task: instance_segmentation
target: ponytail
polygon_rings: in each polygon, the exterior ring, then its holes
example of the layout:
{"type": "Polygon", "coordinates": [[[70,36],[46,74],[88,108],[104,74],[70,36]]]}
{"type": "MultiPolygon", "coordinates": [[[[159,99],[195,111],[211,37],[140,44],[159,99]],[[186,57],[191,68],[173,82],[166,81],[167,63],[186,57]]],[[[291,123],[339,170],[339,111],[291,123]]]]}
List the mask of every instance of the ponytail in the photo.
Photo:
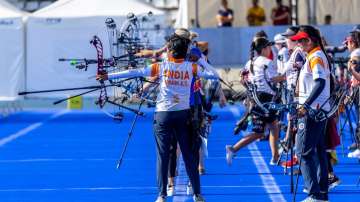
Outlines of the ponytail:
{"type": "Polygon", "coordinates": [[[254,54],[255,50],[255,43],[254,40],[251,44],[250,49],[250,71],[253,75],[254,73],[254,62],[255,52],[254,54]]]}

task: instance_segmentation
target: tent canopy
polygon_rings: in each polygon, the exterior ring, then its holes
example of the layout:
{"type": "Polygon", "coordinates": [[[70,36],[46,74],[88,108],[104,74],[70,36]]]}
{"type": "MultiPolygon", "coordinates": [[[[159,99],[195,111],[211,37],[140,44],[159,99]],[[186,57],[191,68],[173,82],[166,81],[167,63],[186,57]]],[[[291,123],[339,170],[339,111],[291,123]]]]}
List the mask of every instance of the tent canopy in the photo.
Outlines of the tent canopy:
{"type": "Polygon", "coordinates": [[[18,9],[11,4],[4,0],[0,0],[0,18],[7,18],[20,17],[20,19],[23,15],[23,12],[18,9]]]}
{"type": "Polygon", "coordinates": [[[20,90],[24,88],[24,62],[25,58],[24,37],[24,30],[23,19],[24,13],[13,6],[4,0],[0,0],[0,33],[1,31],[0,43],[4,48],[0,50],[0,100],[13,100],[18,98],[17,94],[20,90]]]}
{"type": "Polygon", "coordinates": [[[64,18],[69,17],[79,17],[102,16],[126,16],[130,12],[136,14],[140,14],[145,13],[148,11],[152,11],[154,15],[164,15],[164,12],[149,5],[140,2],[136,0],[60,0],[34,13],[34,16],[41,17],[60,17],[64,18]]]}
{"type": "MultiPolygon", "coordinates": [[[[60,88],[79,87],[89,85],[93,85],[97,83],[94,78],[88,79],[96,74],[96,65],[90,66],[87,72],[71,67],[69,63],[59,62],[58,58],[79,58],[96,59],[96,52],[89,42],[96,34],[102,41],[104,49],[104,57],[110,57],[110,53],[108,35],[105,22],[108,17],[112,17],[116,23],[119,29],[130,12],[137,15],[147,13],[151,11],[153,14],[153,20],[143,23],[143,28],[149,28],[151,31],[146,31],[150,44],[163,44],[164,40],[164,30],[154,30],[155,27],[164,26],[166,19],[165,13],[146,4],[133,0],[59,0],[53,4],[41,9],[29,16],[27,26],[27,75],[26,83],[27,90],[34,90],[48,88],[60,88]]],[[[61,92],[52,94],[33,95],[31,96],[52,97],[66,96],[68,92],[61,92]]],[[[96,93],[91,96],[96,96],[96,93]]]]}

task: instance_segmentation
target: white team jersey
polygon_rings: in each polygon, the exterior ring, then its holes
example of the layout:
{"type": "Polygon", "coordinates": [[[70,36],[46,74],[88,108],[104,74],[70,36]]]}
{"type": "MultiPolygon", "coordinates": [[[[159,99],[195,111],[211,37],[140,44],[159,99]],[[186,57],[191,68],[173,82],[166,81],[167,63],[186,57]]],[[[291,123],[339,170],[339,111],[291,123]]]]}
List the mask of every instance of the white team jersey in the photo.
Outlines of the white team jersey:
{"type": "Polygon", "coordinates": [[[253,66],[254,73],[251,72],[250,67],[251,61],[248,61],[245,67],[250,72],[249,77],[249,81],[257,86],[257,91],[268,93],[274,95],[275,95],[275,93],[269,85],[270,79],[276,76],[277,76],[277,71],[275,66],[274,65],[273,61],[263,56],[259,56],[254,59],[253,66]]]}
{"type": "Polygon", "coordinates": [[[320,94],[314,101],[310,106],[314,109],[318,109],[320,108],[326,111],[330,111],[330,106],[328,98],[330,97],[330,74],[329,65],[325,54],[321,51],[320,47],[317,47],[308,54],[306,62],[300,71],[299,80],[299,103],[303,105],[310,95],[312,91],[315,84],[315,80],[319,78],[325,79],[325,86],[323,90],[320,94]]]}
{"type": "Polygon", "coordinates": [[[277,68],[277,72],[282,75],[285,74],[286,70],[286,64],[289,59],[290,55],[289,54],[289,50],[285,47],[284,47],[280,49],[278,53],[276,58],[277,68]]]}
{"type": "Polygon", "coordinates": [[[162,63],[155,63],[148,67],[140,69],[126,70],[127,71],[113,73],[108,75],[110,79],[126,78],[130,77],[143,76],[159,77],[159,95],[157,96],[156,107],[155,111],[178,111],[188,109],[190,108],[189,104],[190,92],[191,83],[194,76],[197,76],[212,79],[217,79],[218,77],[211,72],[206,70],[198,71],[198,65],[191,62],[185,61],[182,59],[171,59],[163,61],[162,63]]]}
{"type": "Polygon", "coordinates": [[[356,57],[360,57],[359,54],[360,56],[360,48],[358,48],[354,50],[351,52],[350,58],[356,57]]]}
{"type": "Polygon", "coordinates": [[[287,87],[288,90],[292,90],[292,87],[296,87],[296,83],[298,78],[298,70],[305,64],[306,58],[305,54],[304,53],[301,49],[301,48],[298,47],[294,49],[294,50],[291,54],[289,59],[285,65],[285,73],[286,77],[287,87]]]}

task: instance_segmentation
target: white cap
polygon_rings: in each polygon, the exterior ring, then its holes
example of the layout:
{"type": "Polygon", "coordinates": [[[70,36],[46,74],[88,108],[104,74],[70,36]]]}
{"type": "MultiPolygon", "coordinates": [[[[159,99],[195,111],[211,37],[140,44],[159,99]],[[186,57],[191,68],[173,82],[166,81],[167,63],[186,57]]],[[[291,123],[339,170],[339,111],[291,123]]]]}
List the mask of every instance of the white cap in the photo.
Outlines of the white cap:
{"type": "Polygon", "coordinates": [[[286,43],[286,37],[284,37],[284,36],[280,34],[276,34],[274,38],[274,42],[277,43],[286,43]]]}

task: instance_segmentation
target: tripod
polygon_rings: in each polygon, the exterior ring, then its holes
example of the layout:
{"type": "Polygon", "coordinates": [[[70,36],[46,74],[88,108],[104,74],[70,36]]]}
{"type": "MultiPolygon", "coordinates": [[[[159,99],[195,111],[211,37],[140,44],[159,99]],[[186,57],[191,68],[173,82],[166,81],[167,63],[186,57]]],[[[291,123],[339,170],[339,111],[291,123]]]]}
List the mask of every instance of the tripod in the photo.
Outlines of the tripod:
{"type": "MultiPolygon", "coordinates": [[[[290,170],[290,193],[294,193],[294,183],[293,179],[294,171],[294,162],[294,138],[295,130],[297,122],[295,118],[296,117],[291,117],[289,125],[290,129],[288,132],[289,132],[289,134],[285,143],[285,145],[281,144],[282,148],[283,146],[283,150],[280,154],[277,164],[278,166],[280,163],[280,161],[285,151],[286,155],[286,159],[285,163],[284,174],[287,174],[288,172],[288,166],[286,163],[289,159],[288,157],[289,153],[289,149],[290,151],[290,163],[291,161],[290,170]]],[[[296,109],[291,109],[290,111],[290,115],[293,116],[295,112],[296,114],[296,109]]]]}
{"type": "Polygon", "coordinates": [[[344,134],[344,129],[347,123],[349,126],[352,142],[356,142],[356,145],[359,145],[359,143],[355,135],[352,123],[351,114],[352,109],[354,104],[355,98],[355,97],[359,95],[359,89],[355,89],[357,90],[351,95],[349,102],[350,102],[350,106],[346,105],[344,106],[345,110],[345,121],[344,121],[341,126],[341,118],[339,122],[340,126],[340,130],[341,144],[343,156],[345,155],[344,148],[344,134]]]}

